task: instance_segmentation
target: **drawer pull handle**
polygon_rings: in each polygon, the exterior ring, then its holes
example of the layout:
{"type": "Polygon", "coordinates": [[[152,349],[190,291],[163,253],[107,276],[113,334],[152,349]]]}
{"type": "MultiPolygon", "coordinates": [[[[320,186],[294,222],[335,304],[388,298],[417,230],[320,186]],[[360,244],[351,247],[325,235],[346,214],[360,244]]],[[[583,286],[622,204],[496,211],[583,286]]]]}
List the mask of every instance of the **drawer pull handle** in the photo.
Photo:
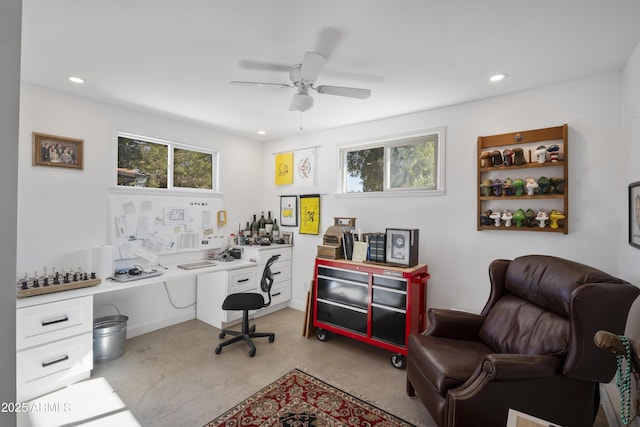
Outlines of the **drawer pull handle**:
{"type": "Polygon", "coordinates": [[[64,361],[69,360],[69,358],[68,354],[57,359],[47,362],[42,362],[42,368],[46,368],[47,367],[64,361]]]}
{"type": "Polygon", "coordinates": [[[43,327],[58,323],[69,321],[69,317],[65,315],[64,317],[58,319],[47,321],[42,321],[41,323],[43,327]]]}
{"type": "Polygon", "coordinates": [[[272,294],[273,298],[274,297],[281,295],[281,292],[276,293],[272,294]]]}
{"type": "Polygon", "coordinates": [[[282,273],[282,271],[276,271],[278,272],[273,272],[272,275],[277,275],[282,273]]]}
{"type": "Polygon", "coordinates": [[[246,279],[242,279],[238,280],[238,283],[246,282],[250,280],[249,278],[244,278],[246,279]]]}

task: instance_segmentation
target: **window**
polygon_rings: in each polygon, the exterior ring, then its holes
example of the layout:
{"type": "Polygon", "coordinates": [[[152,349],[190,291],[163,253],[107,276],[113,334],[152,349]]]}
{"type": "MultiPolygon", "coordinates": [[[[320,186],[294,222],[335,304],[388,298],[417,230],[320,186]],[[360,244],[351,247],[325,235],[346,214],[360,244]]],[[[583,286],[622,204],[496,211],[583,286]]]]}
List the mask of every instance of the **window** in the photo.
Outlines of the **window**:
{"type": "Polygon", "coordinates": [[[340,154],[342,166],[341,181],[341,193],[345,194],[360,193],[385,193],[422,192],[440,194],[444,193],[444,127],[416,135],[399,137],[362,145],[345,147],[341,149],[340,154]]]}
{"type": "Polygon", "coordinates": [[[217,152],[213,150],[198,148],[151,138],[119,133],[118,141],[117,185],[122,186],[182,190],[180,189],[211,190],[217,190],[216,170],[217,166],[217,152]]]}

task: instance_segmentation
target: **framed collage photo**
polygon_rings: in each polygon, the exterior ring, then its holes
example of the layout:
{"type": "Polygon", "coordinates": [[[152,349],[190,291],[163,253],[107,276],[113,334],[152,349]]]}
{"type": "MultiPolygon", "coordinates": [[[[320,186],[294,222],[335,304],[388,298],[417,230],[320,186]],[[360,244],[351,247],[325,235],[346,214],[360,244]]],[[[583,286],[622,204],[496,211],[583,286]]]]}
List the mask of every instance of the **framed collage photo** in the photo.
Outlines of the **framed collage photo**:
{"type": "Polygon", "coordinates": [[[79,169],[83,170],[83,140],[74,138],[63,137],[34,132],[33,135],[33,165],[58,167],[79,169]]]}

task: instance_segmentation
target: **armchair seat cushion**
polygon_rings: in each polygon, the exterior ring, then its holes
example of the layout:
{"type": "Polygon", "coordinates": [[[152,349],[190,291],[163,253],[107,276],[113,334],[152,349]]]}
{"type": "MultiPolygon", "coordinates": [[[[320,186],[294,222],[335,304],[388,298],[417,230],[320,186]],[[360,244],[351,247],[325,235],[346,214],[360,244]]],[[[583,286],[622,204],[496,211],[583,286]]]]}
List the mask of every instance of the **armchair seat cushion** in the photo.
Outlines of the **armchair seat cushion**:
{"type": "Polygon", "coordinates": [[[444,396],[448,390],[460,386],[470,378],[483,359],[485,355],[494,353],[489,347],[478,341],[458,340],[424,335],[410,334],[408,344],[408,350],[409,356],[423,374],[429,381],[439,394],[444,396]]]}

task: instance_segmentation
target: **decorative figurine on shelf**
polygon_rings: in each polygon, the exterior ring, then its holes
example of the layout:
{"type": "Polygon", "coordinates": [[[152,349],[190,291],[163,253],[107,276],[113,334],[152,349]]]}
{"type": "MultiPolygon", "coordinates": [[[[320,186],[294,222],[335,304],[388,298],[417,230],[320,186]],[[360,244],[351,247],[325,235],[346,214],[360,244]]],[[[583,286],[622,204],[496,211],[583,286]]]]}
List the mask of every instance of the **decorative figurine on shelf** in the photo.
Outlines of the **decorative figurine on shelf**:
{"type": "Polygon", "coordinates": [[[491,158],[491,153],[489,152],[482,152],[480,155],[480,166],[481,168],[485,168],[491,166],[491,161],[490,156],[491,158]]]}
{"type": "Polygon", "coordinates": [[[518,228],[522,227],[524,223],[525,219],[525,214],[523,210],[522,209],[518,209],[514,212],[513,217],[514,222],[515,220],[515,226],[518,228]]]}
{"type": "Polygon", "coordinates": [[[538,193],[542,194],[546,194],[550,193],[550,182],[548,178],[544,176],[542,176],[538,179],[537,183],[539,187],[538,193]]]}
{"type": "Polygon", "coordinates": [[[502,215],[501,211],[499,210],[494,210],[489,217],[491,219],[495,221],[494,225],[499,228],[502,215]]]}
{"type": "Polygon", "coordinates": [[[564,182],[565,184],[564,178],[558,177],[551,177],[550,180],[551,187],[551,192],[557,194],[563,194],[564,192],[564,182]]]}
{"type": "Polygon", "coordinates": [[[494,179],[492,184],[493,192],[494,196],[498,196],[498,197],[502,195],[502,192],[503,184],[501,180],[496,178],[497,179],[494,179]]]}
{"type": "Polygon", "coordinates": [[[550,221],[550,228],[555,229],[559,228],[559,221],[567,217],[560,211],[558,210],[552,210],[550,213],[549,217],[550,221]]]}
{"type": "Polygon", "coordinates": [[[492,222],[490,216],[492,214],[492,210],[486,210],[485,212],[480,215],[480,219],[481,225],[491,225],[492,222]]]}
{"type": "Polygon", "coordinates": [[[540,228],[544,228],[546,224],[546,222],[549,218],[545,210],[544,209],[540,209],[537,214],[535,219],[539,222],[539,226],[540,228]]]}
{"type": "Polygon", "coordinates": [[[504,182],[503,183],[503,187],[504,195],[507,196],[512,196],[514,193],[514,189],[512,183],[514,182],[509,178],[505,178],[504,182]]]}
{"type": "Polygon", "coordinates": [[[515,193],[516,196],[522,196],[524,193],[524,181],[520,178],[516,178],[512,183],[515,193]]]}
{"type": "Polygon", "coordinates": [[[495,150],[491,152],[491,162],[492,166],[500,166],[503,164],[502,155],[499,150],[495,150]]]}
{"type": "Polygon", "coordinates": [[[485,180],[484,179],[481,185],[480,184],[481,195],[487,197],[491,196],[493,193],[493,186],[492,188],[493,181],[489,179],[485,180]]]}
{"type": "Polygon", "coordinates": [[[527,190],[527,195],[531,196],[532,195],[534,194],[534,190],[538,188],[538,184],[533,178],[529,177],[525,179],[525,186],[527,190]]]}
{"type": "Polygon", "coordinates": [[[514,157],[514,163],[516,166],[520,166],[525,164],[526,162],[523,149],[519,147],[513,149],[514,157]]]}
{"type": "Polygon", "coordinates": [[[510,166],[513,164],[514,156],[514,151],[508,148],[504,150],[503,151],[503,161],[505,166],[510,166]]]}
{"type": "Polygon", "coordinates": [[[543,145],[539,145],[541,146],[538,146],[535,152],[535,154],[538,163],[544,163],[546,162],[547,150],[545,146],[543,145]]]}
{"type": "Polygon", "coordinates": [[[525,223],[527,227],[534,227],[536,224],[536,213],[530,208],[526,210],[525,215],[525,223]]]}
{"type": "Polygon", "coordinates": [[[559,146],[555,144],[553,145],[552,145],[547,148],[547,152],[549,153],[549,157],[551,162],[557,162],[559,157],[559,146]]]}
{"type": "Polygon", "coordinates": [[[503,213],[502,218],[503,221],[505,221],[505,227],[510,227],[512,224],[512,220],[513,216],[509,210],[505,210],[503,213]]]}

